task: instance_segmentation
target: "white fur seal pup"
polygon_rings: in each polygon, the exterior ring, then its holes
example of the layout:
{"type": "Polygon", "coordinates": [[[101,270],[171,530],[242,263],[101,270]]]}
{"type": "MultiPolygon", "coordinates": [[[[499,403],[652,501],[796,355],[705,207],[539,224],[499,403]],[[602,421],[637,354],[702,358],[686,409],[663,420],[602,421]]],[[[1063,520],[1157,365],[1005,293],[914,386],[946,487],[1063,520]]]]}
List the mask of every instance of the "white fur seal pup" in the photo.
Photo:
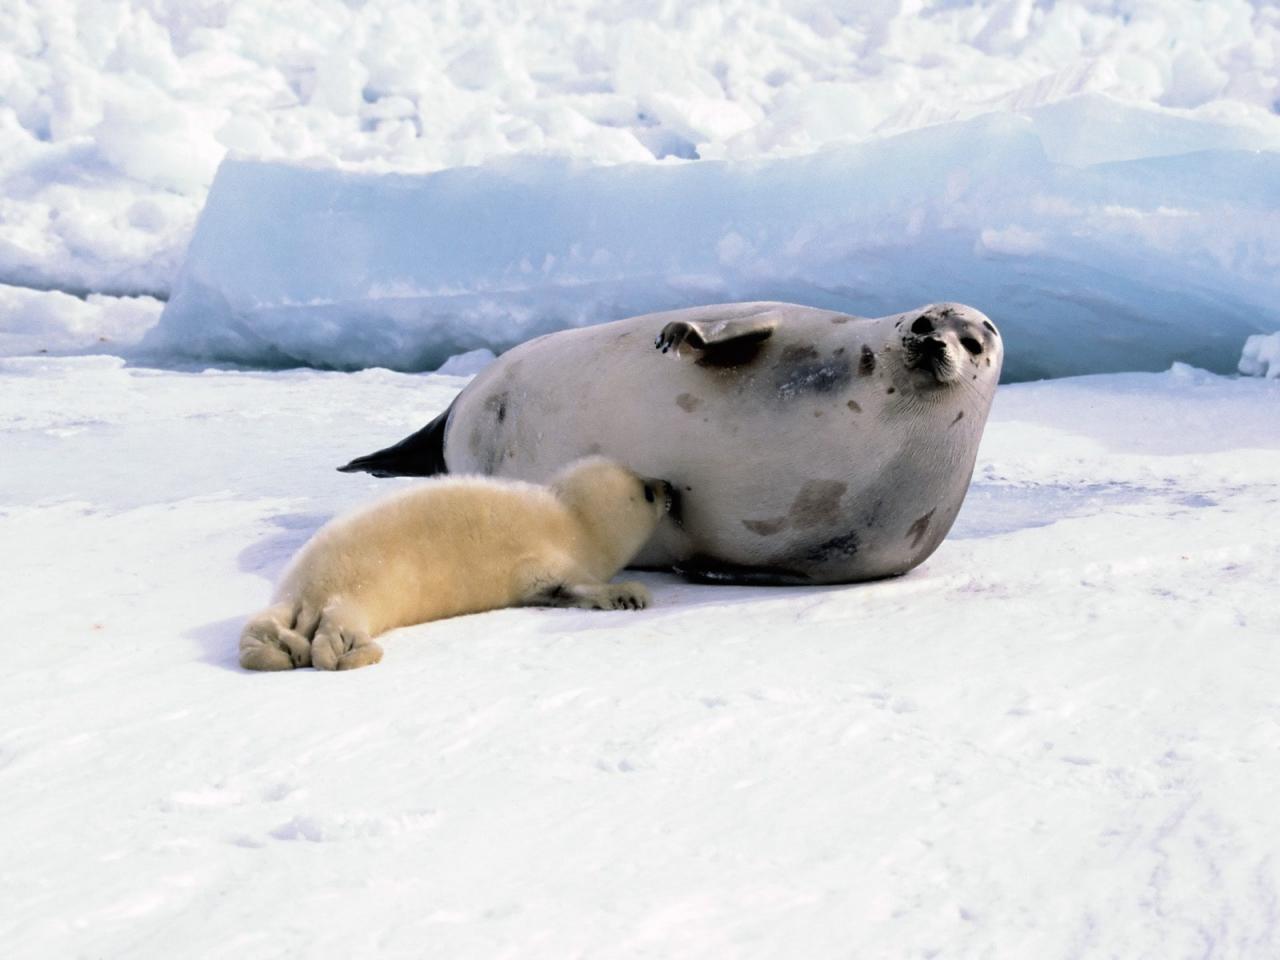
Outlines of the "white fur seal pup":
{"type": "Polygon", "coordinates": [[[726,304],[647,315],[543,336],[510,350],[478,375],[442,415],[410,438],[340,468],[389,475],[477,472],[537,480],[587,452],[611,456],[644,474],[666,477],[682,492],[682,524],[663,522],[634,565],[675,568],[693,580],[766,584],[849,582],[902,574],[927,558],[948,532],[965,496],[1002,363],[1003,345],[995,326],[981,311],[956,303],[939,303],[873,320],[789,303],[726,304]]]}
{"type": "Polygon", "coordinates": [[[321,669],[350,669],[380,662],[383,650],[371,637],[397,627],[513,605],[577,606],[598,609],[640,609],[648,604],[650,594],[639,582],[607,583],[649,539],[673,501],[672,489],[665,481],[642,478],[606,458],[592,457],[570,464],[548,486],[480,477],[443,478],[393,496],[324,525],[296,555],[279,584],[273,605],[250,620],[240,638],[240,663],[247,669],[280,670],[311,665],[321,669]]]}

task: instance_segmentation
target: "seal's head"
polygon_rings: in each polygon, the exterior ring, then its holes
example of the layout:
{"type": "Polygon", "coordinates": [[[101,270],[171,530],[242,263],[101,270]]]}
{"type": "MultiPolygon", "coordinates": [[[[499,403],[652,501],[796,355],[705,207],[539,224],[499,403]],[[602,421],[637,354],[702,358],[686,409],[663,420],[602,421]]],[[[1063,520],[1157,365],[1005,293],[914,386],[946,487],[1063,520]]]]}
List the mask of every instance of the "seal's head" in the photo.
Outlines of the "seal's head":
{"type": "Polygon", "coordinates": [[[957,303],[935,303],[904,315],[897,323],[903,349],[904,363],[916,388],[923,391],[962,383],[992,385],[998,380],[1003,357],[1003,345],[995,325],[979,310],[957,303]]]}

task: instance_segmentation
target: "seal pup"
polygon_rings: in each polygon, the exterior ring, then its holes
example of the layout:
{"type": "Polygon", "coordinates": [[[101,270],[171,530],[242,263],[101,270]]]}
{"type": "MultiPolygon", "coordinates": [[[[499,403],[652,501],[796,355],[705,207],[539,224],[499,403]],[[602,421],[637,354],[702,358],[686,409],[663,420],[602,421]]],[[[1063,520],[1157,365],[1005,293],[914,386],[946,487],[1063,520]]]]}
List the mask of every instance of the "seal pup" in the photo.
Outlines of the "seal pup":
{"type": "Polygon", "coordinates": [[[927,559],[949,530],[965,495],[1002,364],[1003,346],[995,325],[979,310],[957,303],[935,303],[899,314],[871,319],[794,304],[755,301],[657,313],[547,335],[513,348],[476,376],[445,412],[405,441],[340,467],[391,476],[463,471],[539,480],[579,455],[602,452],[644,474],[669,478],[682,492],[682,523],[663,522],[634,565],[675,568],[694,581],[772,584],[852,582],[901,574],[927,559]]]}
{"type": "Polygon", "coordinates": [[[596,609],[639,609],[648,605],[649,593],[641,583],[608,583],[645,543],[673,502],[674,492],[665,481],[643,478],[604,457],[590,457],[569,465],[547,486],[483,477],[446,477],[397,494],[324,525],[297,554],[283,576],[272,605],[248,621],[240,640],[240,665],[251,670],[280,670],[311,665],[321,669],[351,669],[380,662],[383,650],[372,638],[392,628],[513,605],[575,606],[596,609]]]}

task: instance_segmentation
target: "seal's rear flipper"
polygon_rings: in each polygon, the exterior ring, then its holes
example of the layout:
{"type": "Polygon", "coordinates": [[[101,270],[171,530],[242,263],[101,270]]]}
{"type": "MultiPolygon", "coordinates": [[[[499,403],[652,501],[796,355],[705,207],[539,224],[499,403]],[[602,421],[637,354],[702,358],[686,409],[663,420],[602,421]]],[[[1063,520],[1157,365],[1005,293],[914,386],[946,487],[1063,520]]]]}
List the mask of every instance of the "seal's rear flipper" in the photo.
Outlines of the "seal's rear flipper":
{"type": "Polygon", "coordinates": [[[452,406],[447,409],[419,431],[391,446],[373,453],[356,458],[337,469],[341,472],[367,472],[377,477],[410,476],[430,476],[449,472],[444,457],[444,436],[452,406]]]}
{"type": "Polygon", "coordinates": [[[693,583],[750,586],[811,586],[815,583],[810,577],[795,571],[780,568],[748,566],[729,563],[703,555],[696,555],[688,559],[673,564],[673,571],[693,583]]]}
{"type": "Polygon", "coordinates": [[[755,357],[764,342],[772,336],[778,321],[774,311],[768,310],[756,314],[728,319],[712,320],[676,320],[665,325],[655,339],[655,347],[663,352],[675,351],[678,356],[682,348],[686,346],[700,352],[698,363],[707,366],[735,366],[748,363],[755,357]]]}

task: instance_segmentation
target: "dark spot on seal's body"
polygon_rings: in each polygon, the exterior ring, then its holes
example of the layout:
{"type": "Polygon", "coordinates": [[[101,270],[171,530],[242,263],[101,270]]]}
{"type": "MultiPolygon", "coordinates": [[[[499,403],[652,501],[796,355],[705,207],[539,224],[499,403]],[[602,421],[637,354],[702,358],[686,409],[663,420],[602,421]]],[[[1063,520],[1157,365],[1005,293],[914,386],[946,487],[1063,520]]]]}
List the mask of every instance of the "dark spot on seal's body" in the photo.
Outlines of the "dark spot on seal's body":
{"type": "Polygon", "coordinates": [[[936,507],[917,519],[908,530],[907,536],[912,538],[912,548],[918,548],[926,534],[928,528],[932,517],[936,510],[936,507]]]}
{"type": "Polygon", "coordinates": [[[852,317],[845,315],[838,315],[831,318],[830,322],[837,325],[844,324],[850,321],[852,317]]]}
{"type": "Polygon", "coordinates": [[[820,543],[809,549],[804,556],[804,560],[813,563],[823,563],[850,559],[856,555],[861,541],[856,531],[850,531],[820,543]]]}
{"type": "Polygon", "coordinates": [[[675,400],[676,404],[686,412],[691,413],[697,409],[703,403],[702,399],[687,392],[677,395],[675,400]]]}
{"type": "Polygon", "coordinates": [[[789,519],[794,526],[801,529],[832,524],[840,519],[840,501],[848,487],[847,483],[833,480],[811,480],[805,483],[795,498],[789,510],[789,519]]]}
{"type": "Polygon", "coordinates": [[[876,358],[874,352],[868,345],[862,345],[861,350],[859,364],[859,373],[863,375],[869,375],[874,372],[876,365],[876,358]]]}
{"type": "Polygon", "coordinates": [[[782,399],[788,400],[802,394],[815,393],[822,394],[837,391],[847,384],[852,377],[851,366],[847,358],[842,355],[834,355],[824,360],[812,345],[791,345],[783,351],[774,368],[778,393],[782,399]]]}
{"type": "Polygon", "coordinates": [[[893,394],[896,392],[896,388],[892,386],[890,386],[886,391],[887,394],[893,394]]]}
{"type": "Polygon", "coordinates": [[[819,355],[818,351],[811,345],[792,345],[785,348],[781,357],[781,363],[788,365],[792,365],[806,361],[816,359],[819,355]]]}
{"type": "Polygon", "coordinates": [[[508,395],[505,391],[491,396],[487,398],[484,404],[485,409],[494,413],[499,424],[505,421],[507,413],[508,395]]]}
{"type": "Polygon", "coordinates": [[[957,413],[955,419],[951,422],[950,426],[953,426],[963,419],[965,415],[965,411],[962,410],[957,413]]]}
{"type": "Polygon", "coordinates": [[[860,405],[855,401],[849,400],[846,405],[850,410],[856,413],[861,413],[862,409],[860,405]]]}
{"type": "Polygon", "coordinates": [[[761,536],[772,536],[784,530],[789,523],[786,517],[777,517],[763,520],[742,520],[742,525],[748,530],[761,536]]]}

